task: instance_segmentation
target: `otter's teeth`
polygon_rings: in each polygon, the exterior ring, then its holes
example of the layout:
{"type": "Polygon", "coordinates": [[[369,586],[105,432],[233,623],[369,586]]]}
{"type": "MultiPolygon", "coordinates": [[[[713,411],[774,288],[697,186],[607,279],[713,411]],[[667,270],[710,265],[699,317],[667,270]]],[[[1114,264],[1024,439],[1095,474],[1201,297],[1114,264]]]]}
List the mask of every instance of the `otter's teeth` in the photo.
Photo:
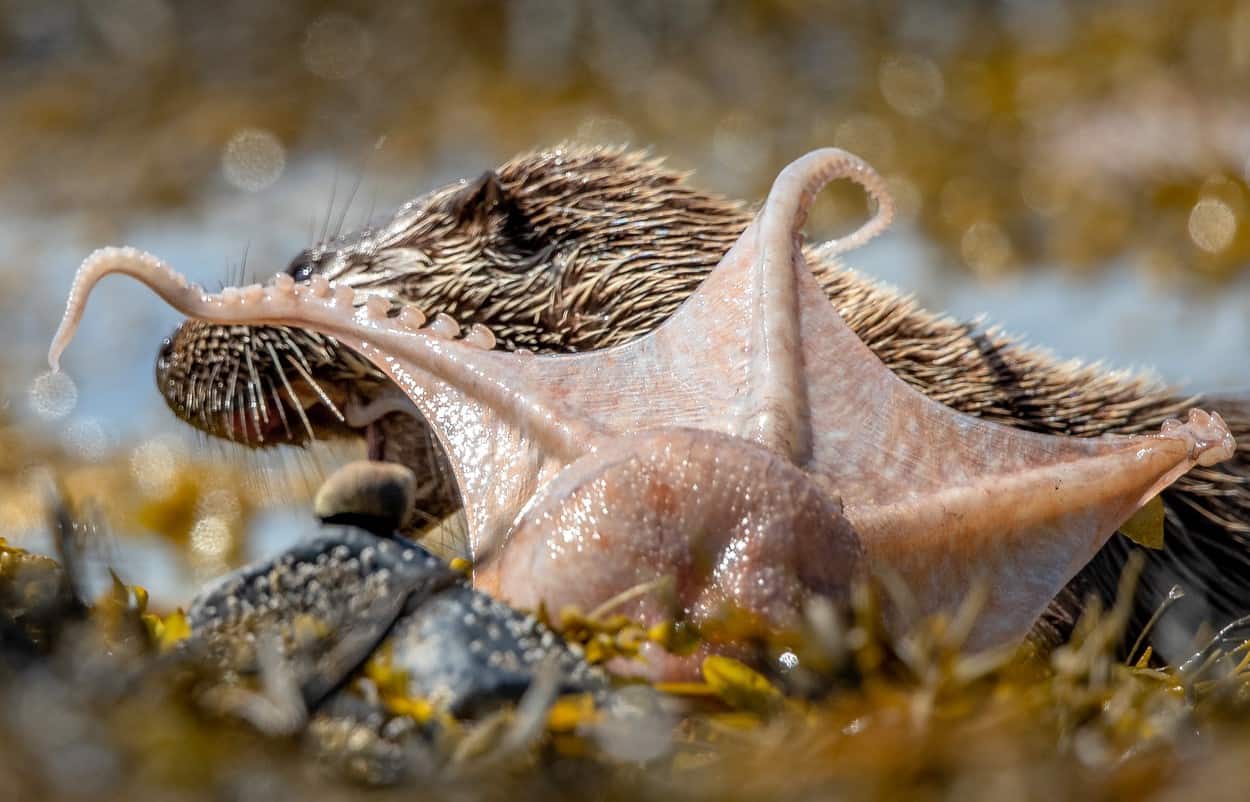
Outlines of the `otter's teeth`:
{"type": "Polygon", "coordinates": [[[334,289],[333,294],[334,302],[336,306],[344,307],[351,306],[354,300],[355,294],[354,289],[349,286],[341,285],[334,289]]]}
{"type": "Polygon", "coordinates": [[[405,306],[400,312],[398,319],[401,325],[414,331],[419,329],[426,324],[426,316],[418,309],[411,306],[405,306]]]}
{"type": "Polygon", "coordinates": [[[331,294],[331,288],[328,280],[325,276],[318,274],[314,274],[308,281],[309,288],[314,296],[322,298],[328,298],[331,294]]]}
{"type": "Polygon", "coordinates": [[[264,288],[258,284],[252,284],[246,286],[241,289],[241,295],[244,302],[252,303],[261,301],[264,296],[264,288]]]}
{"type": "Polygon", "coordinates": [[[379,296],[370,296],[366,301],[366,313],[369,319],[380,320],[385,318],[390,304],[383,298],[379,296]]]}
{"type": "Polygon", "coordinates": [[[460,327],[458,323],[449,315],[445,313],[438,313],[429,325],[427,330],[435,336],[445,339],[450,339],[459,335],[460,327]]]}
{"type": "Polygon", "coordinates": [[[236,287],[225,287],[220,293],[220,298],[223,303],[230,305],[238,303],[241,298],[241,291],[236,287]]]}
{"type": "Polygon", "coordinates": [[[290,275],[286,273],[276,273],[272,280],[272,286],[277,290],[285,292],[291,291],[294,286],[294,278],[290,275]]]}
{"type": "Polygon", "coordinates": [[[492,331],[484,325],[479,323],[474,323],[470,328],[469,333],[462,339],[465,343],[488,350],[494,349],[496,343],[496,339],[492,331]]]}

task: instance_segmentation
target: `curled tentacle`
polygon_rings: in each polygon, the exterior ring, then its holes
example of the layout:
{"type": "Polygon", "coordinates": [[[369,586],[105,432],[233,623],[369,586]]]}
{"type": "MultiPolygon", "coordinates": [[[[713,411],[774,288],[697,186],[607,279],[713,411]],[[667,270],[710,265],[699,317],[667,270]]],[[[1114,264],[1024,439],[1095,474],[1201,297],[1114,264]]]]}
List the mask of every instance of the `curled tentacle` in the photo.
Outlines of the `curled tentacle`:
{"type": "MultiPolygon", "coordinates": [[[[817,247],[816,251],[823,258],[831,258],[861,247],[884,232],[892,222],[894,214],[894,203],[884,178],[863,160],[845,151],[834,148],[825,148],[810,153],[790,164],[778,177],[769,196],[770,207],[784,192],[792,196],[787,203],[773,205],[775,219],[767,221],[767,225],[788,228],[791,236],[798,236],[806,222],[811,203],[822,188],[833,180],[848,179],[859,185],[875,201],[876,209],[872,217],[858,229],[847,236],[827,242],[817,247]]],[[[775,237],[781,231],[771,231],[775,237]]]]}
{"type": "MultiPolygon", "coordinates": [[[[425,317],[415,310],[392,319],[380,314],[376,304],[354,308],[355,292],[350,287],[311,282],[306,286],[279,280],[269,286],[228,287],[215,294],[191,283],[159,258],[134,248],[100,248],[85,259],[75,278],[64,315],[49,350],[49,365],[55,369],[80,320],[92,287],[107,274],[125,274],[140,281],[182,313],[216,323],[286,325],[308,328],[354,345],[358,351],[403,384],[395,370],[408,374],[413,367],[435,379],[464,390],[466,394],[509,419],[552,453],[567,455],[579,453],[595,436],[585,422],[560,418],[538,394],[501,376],[494,353],[483,349],[489,338],[480,330],[467,342],[453,340],[461,333],[460,323],[443,313],[415,332],[410,326],[425,317]],[[387,358],[387,354],[404,353],[409,363],[402,366],[387,358]]],[[[256,405],[240,399],[239,410],[259,415],[256,405]]],[[[228,402],[227,415],[235,412],[228,402]]]]}

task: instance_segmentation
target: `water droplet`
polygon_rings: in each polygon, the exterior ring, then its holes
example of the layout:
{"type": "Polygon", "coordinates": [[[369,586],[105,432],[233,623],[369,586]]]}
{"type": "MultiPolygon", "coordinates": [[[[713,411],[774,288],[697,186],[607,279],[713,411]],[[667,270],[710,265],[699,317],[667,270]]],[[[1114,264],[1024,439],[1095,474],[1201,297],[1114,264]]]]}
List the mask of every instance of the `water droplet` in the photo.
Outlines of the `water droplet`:
{"type": "Polygon", "coordinates": [[[47,420],[58,420],[70,414],[76,406],[78,398],[77,387],[68,374],[56,371],[48,371],[36,377],[29,386],[29,397],[31,408],[38,416],[47,420]]]}
{"type": "Polygon", "coordinates": [[[225,146],[222,159],[223,171],[227,182],[244,191],[257,192],[273,184],[281,175],[285,167],[285,149],[277,137],[268,130],[249,128],[238,131],[225,146]]]}

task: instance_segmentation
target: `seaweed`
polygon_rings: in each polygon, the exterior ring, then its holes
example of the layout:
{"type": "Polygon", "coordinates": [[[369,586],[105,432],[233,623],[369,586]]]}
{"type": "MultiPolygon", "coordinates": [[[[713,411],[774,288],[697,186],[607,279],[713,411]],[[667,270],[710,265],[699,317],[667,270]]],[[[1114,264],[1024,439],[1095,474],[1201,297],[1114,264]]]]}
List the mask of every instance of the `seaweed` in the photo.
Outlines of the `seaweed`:
{"type": "MultiPolygon", "coordinates": [[[[833,794],[854,799],[1022,796],[1162,798],[1181,790],[1225,788],[1214,777],[1244,776],[1235,758],[1247,740],[1250,658],[1244,622],[1196,643],[1190,659],[1165,666],[1148,649],[1131,664],[1114,658],[1128,614],[1126,601],[1105,610],[1091,602],[1071,641],[1048,653],[1032,646],[972,654],[962,644],[977,611],[976,593],[954,617],[931,617],[904,634],[891,638],[880,620],[883,594],[897,592],[887,581],[860,585],[847,609],[813,602],[795,632],[770,632],[734,615],[700,633],[664,625],[646,630],[609,611],[560,611],[565,637],[608,666],[631,659],[641,642],[683,646],[731,637],[756,647],[748,656],[706,658],[701,682],[650,685],[620,678],[609,695],[562,694],[540,677],[515,703],[460,716],[411,695],[388,647],[378,648],[349,681],[361,699],[380,698],[385,716],[348,700],[317,710],[297,728],[273,729],[223,703],[222,688],[256,687],[187,645],[187,617],[179,610],[153,612],[144,589],[119,582],[90,604],[73,590],[74,538],[67,538],[60,562],[6,545],[0,548],[0,602],[5,620],[4,681],[0,685],[0,790],[13,799],[222,798],[221,794],[336,801],[371,786],[374,798],[581,798],[794,799],[833,794]]],[[[62,500],[51,505],[62,532],[89,530],[62,500]]],[[[1136,578],[1134,564],[1122,580],[1121,597],[1126,600],[1136,578]]]]}

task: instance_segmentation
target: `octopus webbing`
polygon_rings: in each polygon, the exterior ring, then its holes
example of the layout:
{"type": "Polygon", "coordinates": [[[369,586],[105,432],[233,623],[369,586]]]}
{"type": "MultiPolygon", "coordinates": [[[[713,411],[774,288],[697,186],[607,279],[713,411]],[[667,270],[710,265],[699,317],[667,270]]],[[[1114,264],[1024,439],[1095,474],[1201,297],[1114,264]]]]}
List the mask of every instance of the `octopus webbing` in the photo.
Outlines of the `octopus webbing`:
{"type": "MultiPolygon", "coordinates": [[[[577,605],[588,610],[626,593],[621,612],[648,623],[677,614],[698,623],[736,608],[785,627],[811,596],[843,598],[856,574],[883,570],[901,579],[922,611],[954,610],[978,583],[985,589],[986,603],[968,641],[975,648],[1020,640],[1048,602],[1134,512],[1194,465],[1212,465],[1233,455],[1234,441],[1220,416],[1192,409],[1185,421],[1169,420],[1157,435],[1078,438],[1022,432],[956,412],[914,391],[888,369],[847,327],[816,284],[799,245],[811,199],[830,180],[849,177],[878,199],[878,215],[830,249],[841,252],[864,243],[888,225],[889,204],[879,176],[862,160],[834,148],[809,153],[780,172],[759,214],[696,292],[656,331],[624,345],[569,356],[494,351],[492,333],[477,325],[462,336],[456,321],[372,298],[358,307],[352,290],[315,277],[304,285],[281,273],[269,283],[207,293],[152,255],[128,248],[102,248],[83,261],[49,355],[55,368],[96,281],[110,273],[130,274],[185,314],[218,323],[302,327],[337,339],[385,371],[429,423],[449,456],[464,504],[476,586],[520,607],[577,605]]],[[[686,675],[697,658],[653,656],[652,675],[686,675]]]]}

